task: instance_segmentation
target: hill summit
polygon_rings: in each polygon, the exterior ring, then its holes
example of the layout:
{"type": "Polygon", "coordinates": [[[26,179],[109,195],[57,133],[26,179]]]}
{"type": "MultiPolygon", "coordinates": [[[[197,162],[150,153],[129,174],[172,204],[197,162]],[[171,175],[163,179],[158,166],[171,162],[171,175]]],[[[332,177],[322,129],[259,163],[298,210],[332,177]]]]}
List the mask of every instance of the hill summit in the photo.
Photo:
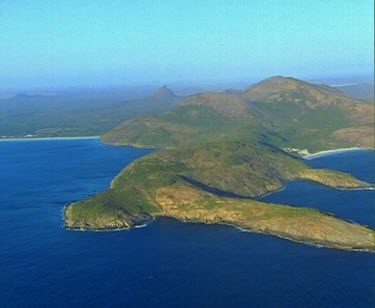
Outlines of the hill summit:
{"type": "Polygon", "coordinates": [[[171,90],[165,85],[162,86],[153,92],[152,96],[154,97],[161,98],[169,98],[176,97],[175,93],[171,90]]]}
{"type": "Polygon", "coordinates": [[[251,101],[274,102],[274,103],[281,102],[302,103],[311,107],[315,107],[324,105],[329,106],[342,102],[342,103],[349,102],[352,100],[343,93],[334,88],[327,85],[313,84],[290,77],[275,76],[264,80],[249,87],[245,92],[246,98],[251,101]]]}

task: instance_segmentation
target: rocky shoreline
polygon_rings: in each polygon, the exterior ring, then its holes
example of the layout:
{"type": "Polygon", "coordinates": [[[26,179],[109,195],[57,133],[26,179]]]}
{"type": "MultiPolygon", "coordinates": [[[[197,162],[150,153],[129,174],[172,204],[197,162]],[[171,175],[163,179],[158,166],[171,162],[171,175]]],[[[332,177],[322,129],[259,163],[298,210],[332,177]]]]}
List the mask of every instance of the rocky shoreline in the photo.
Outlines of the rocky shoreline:
{"type": "Polygon", "coordinates": [[[375,232],[367,227],[341,219],[331,214],[325,213],[311,209],[264,203],[251,199],[235,199],[208,195],[212,199],[216,199],[217,207],[208,209],[203,206],[195,206],[196,200],[190,200],[188,195],[182,196],[176,191],[175,195],[170,197],[174,200],[178,199],[182,203],[190,206],[182,211],[178,204],[171,204],[171,201],[162,197],[157,200],[162,210],[154,213],[139,212],[122,216],[107,216],[103,215],[94,221],[86,222],[74,219],[72,214],[74,203],[67,204],[64,210],[65,228],[75,230],[108,231],[127,230],[148,224],[160,217],[174,218],[180,221],[187,222],[210,224],[224,224],[238,228],[242,230],[266,234],[301,243],[317,246],[346,250],[375,252],[375,232]],[[275,210],[284,209],[288,211],[288,216],[282,213],[269,216],[275,210]]]}

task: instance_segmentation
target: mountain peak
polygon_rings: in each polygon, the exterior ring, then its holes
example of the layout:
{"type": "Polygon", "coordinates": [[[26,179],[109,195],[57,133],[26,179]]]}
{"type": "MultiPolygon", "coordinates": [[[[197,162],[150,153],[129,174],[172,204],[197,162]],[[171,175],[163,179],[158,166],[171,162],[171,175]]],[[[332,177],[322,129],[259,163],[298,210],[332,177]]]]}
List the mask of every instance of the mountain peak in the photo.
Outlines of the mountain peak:
{"type": "Polygon", "coordinates": [[[155,91],[153,92],[153,96],[156,97],[162,98],[171,97],[176,97],[175,93],[171,90],[165,85],[163,85],[155,91]]]}
{"type": "Polygon", "coordinates": [[[265,79],[254,85],[247,90],[251,90],[252,88],[261,86],[264,87],[269,87],[267,86],[274,87],[288,89],[295,88],[300,86],[304,86],[309,85],[307,82],[293,78],[294,77],[286,77],[278,75],[277,76],[273,76],[269,78],[265,79]]]}
{"type": "Polygon", "coordinates": [[[348,101],[348,97],[334,89],[326,85],[313,84],[290,77],[274,76],[261,81],[249,87],[245,92],[245,97],[249,100],[255,102],[271,102],[276,103],[285,102],[303,104],[311,107],[312,108],[323,105],[334,105],[341,101],[348,101]]]}

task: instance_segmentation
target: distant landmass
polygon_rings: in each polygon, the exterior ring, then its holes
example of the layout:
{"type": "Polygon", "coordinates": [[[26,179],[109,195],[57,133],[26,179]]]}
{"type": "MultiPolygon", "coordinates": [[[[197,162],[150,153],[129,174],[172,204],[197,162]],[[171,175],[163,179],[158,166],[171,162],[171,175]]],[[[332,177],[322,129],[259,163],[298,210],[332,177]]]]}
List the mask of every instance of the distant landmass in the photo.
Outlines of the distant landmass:
{"type": "MultiPolygon", "coordinates": [[[[103,135],[100,140],[108,144],[155,148],[161,149],[135,161],[124,169],[112,182],[110,188],[90,198],[70,204],[65,211],[65,227],[75,229],[110,229],[129,228],[147,223],[160,216],[174,217],[181,220],[211,223],[224,223],[255,231],[333,248],[375,250],[375,232],[367,227],[342,220],[329,214],[308,208],[300,208],[257,201],[259,197],[282,188],[286,182],[295,179],[304,179],[317,182],[331,187],[346,189],[373,188],[373,184],[361,181],[347,174],[331,170],[311,168],[303,163],[299,154],[346,147],[374,148],[374,103],[354,98],[334,88],[324,85],[316,85],[288,77],[276,76],[260,82],[243,91],[205,92],[184,98],[172,110],[153,116],[143,116],[128,120],[103,135]]],[[[155,92],[156,96],[171,97],[171,93],[164,87],[155,92]]]]}
{"type": "Polygon", "coordinates": [[[354,97],[367,100],[374,101],[374,84],[366,83],[360,83],[358,84],[352,84],[342,85],[336,86],[337,89],[345,93],[354,97]]]}
{"type": "Polygon", "coordinates": [[[164,85],[158,89],[157,90],[153,92],[152,96],[158,98],[175,98],[177,97],[173,91],[169,89],[166,85],[164,85]]]}
{"type": "Polygon", "coordinates": [[[148,114],[156,114],[170,109],[181,97],[176,96],[171,90],[164,86],[148,97],[124,100],[120,94],[114,94],[110,91],[96,92],[79,92],[31,94],[20,93],[20,94],[0,99],[0,138],[41,137],[61,137],[94,136],[100,135],[113,128],[126,120],[136,116],[148,114]]]}

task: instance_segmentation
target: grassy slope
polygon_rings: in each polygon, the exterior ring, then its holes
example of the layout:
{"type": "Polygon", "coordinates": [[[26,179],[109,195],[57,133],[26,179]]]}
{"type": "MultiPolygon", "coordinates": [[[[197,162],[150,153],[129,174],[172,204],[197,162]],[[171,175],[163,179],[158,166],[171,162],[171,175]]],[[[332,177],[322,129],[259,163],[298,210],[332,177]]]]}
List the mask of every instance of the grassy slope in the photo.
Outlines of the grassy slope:
{"type": "Polygon", "coordinates": [[[307,148],[311,151],[327,150],[332,148],[357,146],[369,148],[374,148],[373,128],[374,124],[374,105],[368,102],[348,97],[334,89],[327,86],[319,86],[313,85],[288,78],[272,78],[251,87],[242,94],[238,95],[226,93],[203,93],[186,98],[178,107],[167,113],[152,117],[138,118],[125,122],[102,136],[102,141],[111,144],[124,144],[145,147],[174,147],[184,144],[226,139],[254,140],[263,135],[276,136],[271,143],[279,147],[292,147],[307,148]]]}
{"type": "Polygon", "coordinates": [[[333,187],[361,187],[369,185],[357,180],[350,175],[329,170],[312,169],[296,159],[282,152],[274,153],[267,147],[259,146],[254,147],[234,142],[234,143],[198,145],[191,147],[155,152],[132,163],[119,174],[111,183],[111,188],[91,198],[70,205],[66,212],[66,227],[89,229],[128,228],[150,221],[155,217],[166,216],[184,220],[214,223],[227,223],[248,229],[319,244],[346,249],[357,247],[372,249],[373,231],[361,226],[349,223],[315,210],[307,208],[298,208],[260,202],[251,198],[280,188],[288,180],[298,178],[309,179],[333,187]]]}
{"type": "Polygon", "coordinates": [[[359,116],[368,105],[353,101],[337,92],[331,97],[327,87],[319,87],[317,95],[309,84],[296,85],[286,80],[287,88],[293,87],[291,94],[282,81],[281,89],[282,99],[269,99],[269,94],[273,97],[279,95],[257,87],[240,96],[227,93],[205,93],[189,97],[173,110],[158,116],[138,118],[126,122],[101,137],[104,142],[115,144],[128,144],[138,146],[171,149],[156,152],[134,162],[122,171],[113,181],[110,189],[91,198],[72,204],[66,211],[66,226],[72,228],[104,229],[109,228],[126,228],[149,221],[154,217],[166,216],[195,221],[224,222],[250,229],[334,247],[347,248],[360,247],[373,250],[374,239],[373,232],[368,229],[311,209],[299,208],[262,203],[249,198],[260,196],[280,188],[290,179],[309,179],[332,187],[355,188],[369,185],[345,174],[329,170],[319,170],[310,168],[294,157],[280,150],[285,146],[298,146],[315,150],[355,145],[350,141],[338,139],[331,135],[338,130],[353,126],[358,129],[371,121],[368,117],[364,119],[359,116]],[[259,101],[256,96],[260,93],[268,94],[259,101]],[[290,101],[293,97],[299,97],[301,101],[290,101]]]}
{"type": "Polygon", "coordinates": [[[246,107],[246,102],[233,95],[227,94],[220,95],[212,93],[193,96],[186,99],[178,106],[171,111],[160,115],[133,119],[124,123],[105,134],[101,138],[103,142],[111,144],[125,144],[143,147],[157,147],[155,148],[173,147],[187,143],[208,141],[220,137],[227,134],[231,136],[236,134],[236,131],[243,129],[246,122],[252,123],[252,117],[250,112],[246,107]],[[230,105],[232,108],[225,108],[230,105]]]}
{"type": "Polygon", "coordinates": [[[323,85],[314,85],[291,78],[273,77],[254,85],[245,91],[244,96],[250,103],[251,107],[262,117],[269,122],[278,134],[284,137],[289,145],[296,147],[303,147],[315,151],[340,147],[347,147],[356,146],[370,148],[374,148],[374,104],[366,101],[347,96],[336,89],[323,85]]]}

